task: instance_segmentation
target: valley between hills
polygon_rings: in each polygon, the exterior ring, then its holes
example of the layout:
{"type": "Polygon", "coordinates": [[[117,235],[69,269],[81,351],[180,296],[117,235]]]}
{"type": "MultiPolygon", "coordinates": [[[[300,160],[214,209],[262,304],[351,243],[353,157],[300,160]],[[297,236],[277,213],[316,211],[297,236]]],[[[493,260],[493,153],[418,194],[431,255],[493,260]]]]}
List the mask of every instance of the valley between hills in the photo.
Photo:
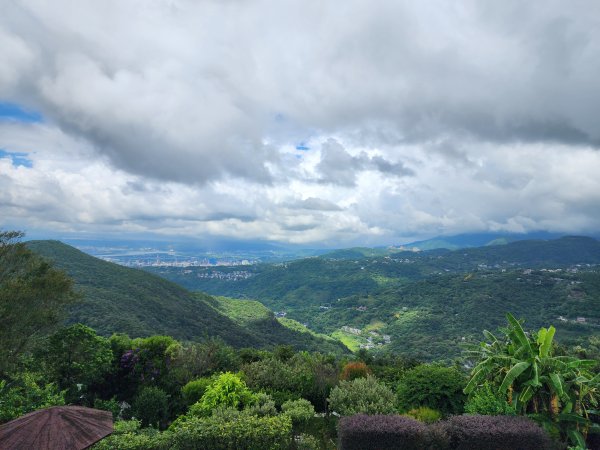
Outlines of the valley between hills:
{"type": "Polygon", "coordinates": [[[485,329],[494,330],[504,324],[506,311],[525,320],[530,329],[553,324],[557,330],[557,340],[568,347],[587,342],[591,336],[600,334],[600,241],[585,237],[563,237],[557,239],[523,241],[454,250],[438,249],[419,251],[350,249],[284,262],[237,267],[147,267],[144,271],[127,268],[97,259],[57,241],[30,241],[28,247],[50,260],[73,277],[84,298],[69,310],[69,323],[81,322],[106,335],[121,331],[133,337],[163,334],[190,341],[216,336],[234,347],[271,348],[286,343],[299,350],[341,353],[363,349],[378,353],[390,353],[426,361],[451,361],[460,357],[462,344],[479,342],[485,329]]]}

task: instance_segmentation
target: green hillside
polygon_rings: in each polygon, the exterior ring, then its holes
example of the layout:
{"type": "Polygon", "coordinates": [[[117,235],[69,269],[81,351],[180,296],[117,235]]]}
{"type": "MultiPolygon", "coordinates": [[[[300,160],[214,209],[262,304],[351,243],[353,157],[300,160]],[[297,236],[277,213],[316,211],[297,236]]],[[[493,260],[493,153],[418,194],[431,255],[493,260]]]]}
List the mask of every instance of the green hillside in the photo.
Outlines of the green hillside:
{"type": "Polygon", "coordinates": [[[450,358],[460,354],[459,343],[480,340],[482,329],[494,329],[503,324],[508,311],[527,320],[528,327],[537,328],[551,323],[556,326],[558,339],[565,343],[600,332],[600,241],[583,237],[566,237],[554,240],[519,241],[498,246],[489,246],[453,251],[405,252],[379,257],[360,257],[354,249],[350,251],[356,259],[332,259],[327,255],[280,264],[244,267],[245,275],[239,276],[239,268],[189,268],[184,272],[176,268],[159,268],[158,273],[191,289],[202,289],[214,294],[257,299],[273,310],[287,312],[287,317],[309,325],[312,330],[334,336],[353,348],[361,345],[376,349],[385,349],[427,360],[450,358]]]}
{"type": "Polygon", "coordinates": [[[127,268],[92,257],[72,247],[57,241],[31,241],[26,244],[33,251],[53,261],[56,266],[66,271],[75,281],[77,287],[83,295],[82,301],[70,308],[68,323],[81,322],[97,330],[100,334],[109,335],[115,332],[122,332],[134,337],[158,334],[170,335],[181,340],[201,340],[211,336],[219,336],[227,343],[237,347],[269,347],[281,344],[291,344],[300,349],[343,352],[342,345],[293,331],[279,323],[271,312],[261,305],[260,315],[253,321],[242,321],[233,313],[238,309],[236,300],[228,300],[233,304],[229,307],[224,299],[216,300],[206,294],[190,292],[174,283],[143,271],[127,268]],[[232,312],[232,319],[227,316],[228,312],[232,312]]]}

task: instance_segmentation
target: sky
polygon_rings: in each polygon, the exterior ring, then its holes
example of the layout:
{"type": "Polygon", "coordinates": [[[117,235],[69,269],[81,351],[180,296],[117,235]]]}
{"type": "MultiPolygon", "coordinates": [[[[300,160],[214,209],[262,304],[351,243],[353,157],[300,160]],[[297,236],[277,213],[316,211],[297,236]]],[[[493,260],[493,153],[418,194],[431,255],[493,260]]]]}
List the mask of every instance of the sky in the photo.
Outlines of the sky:
{"type": "Polygon", "coordinates": [[[101,2],[54,0],[0,0],[0,228],[51,236],[143,236],[258,240],[313,246],[388,245],[441,235],[477,232],[521,233],[539,230],[572,234],[598,234],[600,221],[600,1],[511,1],[363,1],[325,2],[321,0],[105,0],[101,2]]]}

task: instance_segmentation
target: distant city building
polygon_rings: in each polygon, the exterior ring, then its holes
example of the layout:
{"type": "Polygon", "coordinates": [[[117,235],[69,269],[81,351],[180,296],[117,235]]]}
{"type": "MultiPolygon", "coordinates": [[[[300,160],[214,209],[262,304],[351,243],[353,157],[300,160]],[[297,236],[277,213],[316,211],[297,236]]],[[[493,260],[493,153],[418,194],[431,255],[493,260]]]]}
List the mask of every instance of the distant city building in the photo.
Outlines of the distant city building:
{"type": "Polygon", "coordinates": [[[356,335],[360,335],[362,332],[360,329],[354,328],[347,326],[342,326],[341,329],[346,332],[352,334],[356,335]]]}

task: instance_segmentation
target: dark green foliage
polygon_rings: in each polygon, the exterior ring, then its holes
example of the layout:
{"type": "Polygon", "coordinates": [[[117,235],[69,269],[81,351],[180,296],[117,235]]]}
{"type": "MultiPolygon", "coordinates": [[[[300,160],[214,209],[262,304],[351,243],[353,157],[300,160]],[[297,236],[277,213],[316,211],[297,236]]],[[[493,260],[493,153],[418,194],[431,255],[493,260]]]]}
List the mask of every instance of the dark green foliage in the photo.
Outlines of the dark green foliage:
{"type": "Polygon", "coordinates": [[[593,431],[588,434],[586,442],[587,446],[590,450],[600,450],[600,432],[597,431],[593,431]]]}
{"type": "Polygon", "coordinates": [[[341,418],[338,427],[339,450],[379,450],[383,449],[396,450],[410,449],[423,450],[430,449],[426,425],[413,419],[396,415],[359,415],[341,418]]]}
{"type": "Polygon", "coordinates": [[[178,353],[173,361],[174,365],[183,370],[187,378],[191,379],[203,376],[217,372],[236,371],[240,368],[240,360],[238,354],[232,347],[225,344],[221,339],[213,337],[201,343],[193,343],[187,346],[178,353]]]}
{"type": "Polygon", "coordinates": [[[93,407],[96,409],[104,410],[112,412],[113,420],[117,420],[119,418],[121,411],[121,407],[118,401],[114,398],[107,400],[103,400],[99,398],[94,399],[93,407]]]}
{"type": "Polygon", "coordinates": [[[135,398],[132,405],[132,413],[135,418],[140,420],[143,427],[152,426],[156,428],[161,428],[166,424],[166,420],[168,416],[168,400],[167,395],[162,389],[155,387],[144,387],[135,398]]]}
{"type": "Polygon", "coordinates": [[[550,450],[556,448],[548,434],[532,420],[523,417],[511,416],[492,416],[464,415],[452,417],[438,425],[433,425],[438,431],[442,430],[446,437],[449,448],[463,450],[501,449],[522,450],[550,450]]]}
{"type": "Polygon", "coordinates": [[[211,336],[217,336],[227,343],[236,347],[272,347],[278,344],[291,344],[298,348],[317,350],[323,348],[340,353],[345,351],[344,347],[307,333],[301,333],[282,326],[271,312],[256,302],[248,304],[225,299],[217,299],[201,293],[193,294],[173,283],[143,271],[124,267],[95,258],[57,241],[31,241],[26,244],[33,251],[53,261],[56,266],[66,271],[75,281],[77,287],[83,294],[83,301],[69,309],[68,322],[79,322],[92,327],[100,334],[107,336],[117,332],[136,337],[160,334],[170,335],[177,339],[199,341],[211,336]],[[255,308],[260,308],[258,320],[239,320],[241,316],[250,319],[255,308]],[[235,314],[231,319],[228,313],[235,314]]]}
{"type": "Polygon", "coordinates": [[[345,326],[363,329],[375,321],[383,323],[378,333],[391,336],[391,343],[382,346],[385,350],[426,361],[439,360],[450,361],[460,355],[459,343],[478,340],[482,329],[494,329],[503,325],[505,312],[510,311],[527,319],[531,326],[538,327],[563,315],[570,321],[555,323],[558,338],[565,343],[592,334],[597,330],[592,324],[600,324],[600,275],[593,265],[600,263],[600,242],[589,238],[568,237],[549,241],[521,241],[506,245],[449,251],[392,253],[387,256],[362,257],[358,254],[351,260],[336,260],[325,257],[304,259],[283,264],[259,265],[246,269],[253,275],[244,280],[230,281],[225,277],[197,277],[196,274],[226,273],[236,268],[195,268],[192,274],[183,275],[180,268],[161,269],[161,274],[190,288],[233,297],[257,298],[272,310],[288,312],[286,317],[305,323],[316,332],[330,334],[345,326]],[[575,319],[580,316],[588,319],[586,324],[576,323],[575,319]],[[562,267],[559,273],[546,271],[562,267]],[[523,273],[528,268],[535,269],[530,273],[523,273]],[[566,269],[578,270],[574,274],[566,269]]]}
{"type": "Polygon", "coordinates": [[[245,365],[243,369],[249,386],[256,391],[262,390],[272,395],[277,404],[280,405],[287,400],[305,398],[313,404],[318,411],[326,411],[326,400],[331,390],[337,382],[337,374],[338,370],[334,360],[320,354],[308,354],[303,352],[296,354],[285,363],[276,358],[268,358],[245,365]]]}
{"type": "Polygon", "coordinates": [[[213,381],[213,379],[209,377],[204,377],[188,382],[182,389],[182,396],[185,403],[189,406],[199,401],[213,381]]]}
{"type": "Polygon", "coordinates": [[[64,269],[75,281],[77,286],[84,294],[84,301],[70,310],[69,321],[80,322],[95,328],[100,334],[109,335],[115,332],[122,332],[134,337],[162,334],[171,335],[178,339],[201,339],[208,334],[220,335],[231,342],[241,345],[245,342],[253,342],[252,338],[240,327],[220,314],[204,302],[202,296],[195,296],[184,289],[170,282],[142,271],[124,267],[95,258],[57,241],[32,241],[27,243],[28,247],[35,252],[54,261],[57,267],[64,269]]]}
{"type": "Polygon", "coordinates": [[[385,385],[379,382],[374,377],[370,376],[366,378],[358,378],[351,381],[341,381],[340,384],[333,389],[328,400],[330,410],[343,416],[347,416],[357,414],[390,414],[395,412],[396,397],[391,390],[385,385]]]}
{"type": "Polygon", "coordinates": [[[58,382],[61,389],[67,389],[69,394],[69,400],[73,401],[86,392],[88,387],[110,371],[113,360],[113,354],[108,339],[97,335],[93,329],[81,324],[75,324],[58,331],[49,338],[47,344],[44,348],[42,359],[49,371],[50,377],[58,382]]]}
{"type": "Polygon", "coordinates": [[[0,231],[0,377],[15,368],[18,358],[29,350],[42,338],[53,332],[65,316],[65,307],[75,301],[77,297],[72,288],[72,282],[65,273],[53,267],[18,241],[24,235],[19,232],[0,231]]]}
{"type": "Polygon", "coordinates": [[[421,406],[426,406],[441,411],[444,415],[462,413],[465,397],[463,390],[466,384],[466,377],[455,368],[450,368],[437,365],[422,364],[405,372],[398,385],[397,392],[400,409],[408,410],[421,406]]]}

